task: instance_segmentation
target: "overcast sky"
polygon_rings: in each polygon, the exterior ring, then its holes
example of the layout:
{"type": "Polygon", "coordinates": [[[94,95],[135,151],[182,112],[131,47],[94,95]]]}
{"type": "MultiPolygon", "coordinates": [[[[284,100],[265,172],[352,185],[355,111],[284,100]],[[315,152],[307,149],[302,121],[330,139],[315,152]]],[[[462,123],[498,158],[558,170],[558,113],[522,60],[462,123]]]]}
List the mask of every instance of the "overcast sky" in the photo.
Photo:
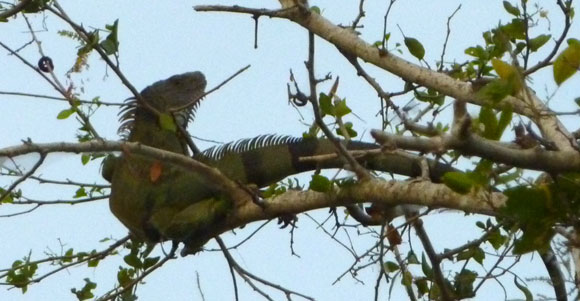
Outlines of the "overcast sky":
{"type": "MultiPolygon", "coordinates": [[[[313,120],[308,106],[297,111],[287,104],[286,86],[291,68],[305,91],[307,79],[304,63],[307,53],[307,31],[286,20],[259,18],[258,49],[254,49],[254,24],[251,16],[220,13],[195,13],[191,6],[202,4],[242,4],[246,6],[277,8],[277,1],[170,1],[63,1],[60,3],[72,19],[88,28],[102,28],[119,18],[120,68],[137,89],[174,74],[198,70],[206,75],[209,87],[213,87],[242,67],[250,64],[252,68],[205,99],[188,131],[197,137],[223,142],[270,133],[300,136],[313,120]]],[[[299,215],[298,229],[294,232],[294,247],[300,258],[291,256],[289,229],[279,230],[273,221],[241,248],[233,252],[241,265],[261,277],[321,300],[368,300],[372,298],[378,267],[366,268],[359,276],[364,284],[346,276],[336,284],[331,284],[353,263],[353,256],[324,234],[307,216],[299,215]]],[[[0,218],[0,267],[9,267],[13,261],[32,252],[32,259],[42,259],[47,251],[104,249],[111,242],[99,243],[105,237],[122,238],[127,230],[110,214],[106,200],[76,206],[47,206],[26,215],[12,218],[0,218]]],[[[406,35],[420,40],[426,48],[426,59],[432,67],[439,58],[445,35],[447,18],[461,3],[462,7],[454,18],[446,59],[461,62],[468,58],[462,53],[467,47],[483,43],[480,33],[510,19],[503,10],[501,1],[459,1],[399,0],[389,18],[390,45],[403,40],[398,24],[406,35]]],[[[148,278],[138,291],[140,300],[201,300],[196,280],[197,274],[206,300],[233,300],[233,287],[229,270],[221,252],[204,252],[197,255],[171,261],[148,278]]],[[[90,69],[69,79],[64,75],[76,58],[75,41],[57,35],[57,31],[71,29],[51,15],[29,15],[45,53],[53,59],[59,80],[67,85],[72,81],[84,100],[99,96],[102,101],[121,102],[131,94],[95,54],[89,60],[90,69]]],[[[58,112],[68,107],[67,103],[50,100],[0,95],[2,110],[0,148],[19,144],[28,137],[35,142],[74,141],[78,124],[73,117],[63,121],[55,119],[58,112]]],[[[380,119],[374,116],[380,108],[375,92],[358,77],[348,62],[328,43],[317,39],[317,74],[321,77],[327,73],[340,77],[339,96],[347,98],[349,105],[360,118],[350,117],[357,130],[368,141],[368,130],[381,127],[380,119]]],[[[83,286],[86,277],[97,283],[96,295],[100,295],[114,286],[121,257],[107,259],[96,269],[74,268],[50,277],[35,285],[23,296],[19,290],[0,288],[0,300],[74,300],[69,288],[83,286]]],[[[472,219],[460,213],[445,212],[426,217],[427,228],[437,250],[455,247],[479,235],[472,219]]],[[[0,53],[0,92],[10,91],[59,96],[42,78],[2,49],[0,53]]],[[[103,183],[99,171],[100,160],[81,167],[79,155],[52,155],[40,171],[44,177],[103,183]]],[[[387,1],[366,1],[362,37],[370,43],[381,39],[383,17],[387,1]]],[[[358,1],[316,1],[323,15],[335,23],[349,24],[358,13],[358,1]]],[[[21,16],[0,25],[0,40],[15,49],[31,40],[21,16]]],[[[90,119],[101,136],[113,140],[120,139],[116,133],[118,107],[103,107],[90,119]]],[[[72,190],[30,183],[20,186],[27,196],[39,199],[71,199],[72,190]]],[[[558,91],[551,105],[562,110],[574,110],[572,88],[580,83],[575,76],[558,91]]],[[[534,90],[543,97],[554,90],[550,67],[534,77],[534,90]]],[[[527,276],[546,276],[533,256],[526,256],[515,271],[525,272],[527,276]]],[[[400,90],[403,82],[369,65],[368,69],[387,89],[400,90]]],[[[222,236],[229,245],[239,242],[262,223],[256,223],[222,236]]],[[[490,280],[479,293],[478,300],[504,296],[501,287],[490,280]]],[[[38,48],[32,43],[19,53],[34,64],[39,60],[38,48]]],[[[561,16],[556,8],[548,6],[552,29],[559,35],[561,16]]],[[[260,297],[238,278],[242,300],[254,300],[260,297]]],[[[353,237],[358,251],[365,250],[374,242],[365,236],[353,237]]],[[[398,279],[392,299],[406,298],[398,279]]],[[[320,221],[327,217],[327,209],[310,214],[320,221]]],[[[23,210],[2,205],[0,215],[23,210]]],[[[524,298],[518,290],[509,289],[508,298],[524,298]]],[[[34,165],[34,155],[21,158],[23,165],[34,165]]],[[[388,285],[382,284],[381,300],[387,300],[388,285]]],[[[568,37],[579,37],[580,30],[574,25],[568,37]]],[[[283,295],[266,288],[277,301],[283,299],[283,295]]],[[[202,150],[214,144],[197,140],[202,150]]],[[[546,29],[548,23],[540,22],[537,34],[546,29]]],[[[320,86],[320,91],[328,91],[330,82],[320,86]]],[[[404,57],[416,63],[403,47],[404,57]]],[[[346,242],[346,236],[341,233],[338,238],[346,242]]],[[[0,179],[3,188],[9,179],[0,179]]],[[[406,254],[409,244],[400,247],[406,254]]],[[[421,244],[413,238],[413,247],[421,244]]],[[[215,248],[216,244],[212,242],[207,247],[215,248]]]]}

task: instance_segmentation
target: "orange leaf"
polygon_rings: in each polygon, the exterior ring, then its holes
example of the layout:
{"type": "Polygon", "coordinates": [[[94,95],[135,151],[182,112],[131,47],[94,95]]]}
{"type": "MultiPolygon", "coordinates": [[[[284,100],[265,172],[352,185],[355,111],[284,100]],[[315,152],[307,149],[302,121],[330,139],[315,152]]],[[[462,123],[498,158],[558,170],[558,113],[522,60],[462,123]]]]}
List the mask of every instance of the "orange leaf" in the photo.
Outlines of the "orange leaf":
{"type": "Polygon", "coordinates": [[[388,224],[386,236],[389,242],[390,246],[400,245],[402,243],[402,239],[398,231],[392,224],[388,224]]]}
{"type": "Polygon", "coordinates": [[[162,165],[159,161],[155,161],[151,166],[149,173],[150,179],[152,183],[153,183],[157,182],[160,177],[162,173],[163,166],[162,165]]]}

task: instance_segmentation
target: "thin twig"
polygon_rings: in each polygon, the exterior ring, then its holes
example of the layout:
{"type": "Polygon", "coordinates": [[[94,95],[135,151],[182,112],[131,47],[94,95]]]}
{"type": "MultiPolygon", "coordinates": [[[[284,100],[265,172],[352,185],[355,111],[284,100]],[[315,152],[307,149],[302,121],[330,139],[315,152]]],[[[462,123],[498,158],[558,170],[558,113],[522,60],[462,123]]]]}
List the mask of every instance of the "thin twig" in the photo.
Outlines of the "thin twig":
{"type": "Polygon", "coordinates": [[[164,265],[168,261],[176,258],[175,254],[178,247],[178,243],[174,242],[170,251],[164,258],[146,270],[138,277],[137,277],[127,284],[121,289],[118,287],[106,293],[102,296],[96,299],[97,301],[115,300],[119,296],[120,296],[127,291],[130,290],[137,284],[143,280],[150,274],[157,269],[164,265]]]}
{"type": "Polygon", "coordinates": [[[46,157],[46,154],[41,154],[39,159],[31,169],[21,177],[15,181],[1,194],[0,195],[0,202],[14,190],[18,185],[24,181],[30,176],[41,166],[44,161],[46,157]]]}
{"type": "MultiPolygon", "coordinates": [[[[560,8],[564,16],[564,28],[560,36],[556,41],[555,45],[551,52],[547,56],[545,59],[533,66],[523,72],[523,76],[529,75],[544,67],[549,66],[553,57],[557,54],[559,48],[567,36],[567,34],[571,26],[571,16],[572,10],[566,6],[562,0],[557,0],[557,4],[560,8]]],[[[567,1],[571,8],[572,1],[567,1]]]]}
{"type": "MultiPolygon", "coordinates": [[[[51,67],[48,71],[52,78],[52,82],[58,87],[57,91],[66,98],[69,104],[71,109],[75,112],[80,119],[83,128],[90,133],[93,137],[97,139],[101,139],[101,138],[90,122],[89,117],[83,113],[78,107],[75,101],[74,97],[72,97],[70,92],[63,86],[51,67]]],[[[47,57],[43,50],[41,42],[37,38],[35,33],[26,15],[23,15],[25,21],[28,27],[33,40],[36,44],[41,57],[47,57]]]]}
{"type": "Polygon", "coordinates": [[[181,111],[190,107],[196,103],[198,102],[198,100],[203,98],[219,89],[231,80],[240,74],[248,69],[251,65],[247,65],[239,70],[229,77],[223,81],[215,87],[206,92],[200,96],[181,106],[175,107],[170,109],[170,112],[176,112],[181,111]]]}
{"type": "Polygon", "coordinates": [[[290,299],[290,295],[295,295],[301,297],[305,299],[314,301],[315,299],[297,292],[290,290],[261,278],[254,275],[241,267],[235,260],[229,252],[227,247],[221,238],[215,237],[216,240],[223,252],[229,265],[243,278],[247,281],[250,286],[263,296],[269,300],[273,300],[266,294],[258,288],[253,285],[251,279],[252,279],[282,292],[290,299]]]}
{"type": "Polygon", "coordinates": [[[448,16],[447,23],[447,30],[445,40],[443,46],[443,47],[440,58],[440,65],[438,69],[439,73],[443,70],[444,64],[444,58],[447,46],[448,41],[450,36],[451,30],[450,24],[451,20],[454,16],[461,8],[461,3],[449,17],[448,16]]]}
{"type": "MultiPolygon", "coordinates": [[[[57,97],[45,95],[29,93],[16,92],[8,91],[0,91],[0,95],[9,95],[26,97],[35,98],[42,98],[61,101],[69,102],[70,101],[66,98],[62,97],[57,97]]],[[[75,99],[76,102],[84,104],[92,104],[108,106],[123,106],[127,104],[121,103],[107,102],[99,101],[95,101],[75,99]]]]}

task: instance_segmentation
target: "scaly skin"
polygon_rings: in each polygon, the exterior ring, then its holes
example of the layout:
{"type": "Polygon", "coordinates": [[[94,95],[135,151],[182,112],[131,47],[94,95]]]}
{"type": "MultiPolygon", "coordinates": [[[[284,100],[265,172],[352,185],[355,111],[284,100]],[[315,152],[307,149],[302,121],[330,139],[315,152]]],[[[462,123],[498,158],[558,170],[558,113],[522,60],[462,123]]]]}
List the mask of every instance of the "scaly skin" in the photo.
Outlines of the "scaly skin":
{"type": "MultiPolygon", "coordinates": [[[[150,240],[157,240],[156,231],[149,235],[145,235],[148,219],[156,203],[165,201],[164,191],[169,184],[171,174],[162,163],[136,154],[125,153],[120,157],[110,156],[105,160],[102,171],[103,177],[112,183],[109,204],[113,213],[131,232],[135,236],[139,238],[150,236],[150,240]],[[156,167],[161,171],[161,176],[157,179],[152,179],[151,174],[156,167]]],[[[160,117],[141,106],[134,100],[130,100],[121,113],[122,124],[119,131],[129,141],[142,143],[146,145],[178,153],[187,154],[183,137],[178,131],[163,128],[160,123],[160,117]]],[[[171,122],[173,116],[168,115],[171,109],[187,104],[203,95],[206,84],[205,78],[201,72],[190,72],[171,77],[155,83],[144,89],[141,93],[142,98],[152,107],[159,112],[165,114],[171,122]]],[[[194,108],[198,104],[194,104],[188,109],[175,115],[174,122],[185,128],[194,108]]]]}
{"type": "MultiPolygon", "coordinates": [[[[186,241],[188,250],[197,250],[210,238],[205,234],[231,211],[231,202],[222,196],[219,190],[196,173],[176,165],[158,161],[137,154],[125,153],[121,157],[108,159],[103,168],[103,176],[112,183],[110,205],[112,212],[137,238],[153,242],[168,240],[186,241]]],[[[242,184],[253,184],[259,187],[267,186],[294,174],[319,168],[341,168],[345,165],[339,158],[317,165],[313,162],[298,162],[299,157],[336,153],[335,148],[329,140],[312,138],[308,139],[274,136],[259,136],[204,151],[193,158],[218,169],[232,180],[242,184]]],[[[159,117],[142,108],[124,110],[122,130],[129,129],[128,140],[179,153],[184,153],[182,139],[178,132],[164,130],[158,121],[159,117]]],[[[162,113],[167,113],[170,109],[188,102],[202,94],[205,87],[205,81],[200,73],[186,73],[156,83],[142,91],[142,96],[149,104],[162,113]]],[[[359,159],[367,169],[394,173],[413,177],[421,175],[418,157],[389,154],[383,154],[359,159]]],[[[451,166],[429,161],[432,180],[438,181],[445,172],[453,170],[451,166]]],[[[350,142],[346,145],[349,150],[379,149],[377,144],[359,142],[350,142]]],[[[190,111],[186,111],[177,120],[185,129],[190,111]]]]}

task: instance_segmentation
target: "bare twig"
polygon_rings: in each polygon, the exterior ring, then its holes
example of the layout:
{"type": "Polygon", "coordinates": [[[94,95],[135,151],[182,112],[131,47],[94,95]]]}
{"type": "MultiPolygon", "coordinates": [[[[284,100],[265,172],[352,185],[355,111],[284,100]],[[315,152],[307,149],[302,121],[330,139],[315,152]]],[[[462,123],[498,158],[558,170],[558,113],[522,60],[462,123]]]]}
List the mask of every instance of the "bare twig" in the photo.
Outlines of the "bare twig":
{"type": "MultiPolygon", "coordinates": [[[[128,88],[140,105],[147,109],[155,115],[159,115],[159,112],[151,105],[146,101],[143,98],[133,85],[129,81],[124,75],[119,68],[108,56],[99,44],[94,45],[94,49],[119,78],[123,84],[128,88]]],[[[54,0],[53,3],[56,9],[51,7],[47,7],[47,10],[51,12],[64,21],[70,25],[73,29],[86,44],[91,44],[88,32],[81,26],[77,24],[69,18],[65,11],[60,5],[57,0],[54,0]]]]}
{"type": "Polygon", "coordinates": [[[551,282],[554,288],[554,292],[556,296],[556,301],[564,301],[568,300],[564,278],[557,259],[554,254],[552,247],[550,246],[547,251],[543,252],[539,252],[547,271],[550,276],[551,282]]]}
{"type": "Polygon", "coordinates": [[[524,71],[523,74],[525,76],[529,75],[544,67],[549,66],[553,57],[557,54],[559,48],[563,42],[566,38],[569,30],[571,26],[571,16],[572,12],[571,3],[573,1],[568,1],[570,6],[568,6],[561,0],[557,0],[557,4],[560,8],[564,16],[564,27],[562,32],[560,36],[556,41],[555,45],[551,52],[548,54],[546,58],[535,65],[524,71]]]}
{"type": "Polygon", "coordinates": [[[200,96],[181,106],[173,108],[170,109],[170,112],[176,112],[181,111],[192,106],[194,104],[199,100],[221,88],[223,86],[237,76],[248,69],[251,65],[247,65],[239,70],[229,77],[223,81],[215,87],[206,92],[200,96]]]}
{"type": "MultiPolygon", "coordinates": [[[[417,235],[421,241],[425,250],[425,252],[428,256],[431,262],[435,281],[440,291],[442,300],[452,300],[451,295],[447,286],[445,277],[443,275],[440,265],[440,261],[434,248],[431,243],[430,239],[423,226],[423,223],[421,219],[416,218],[412,223],[413,226],[417,235]]],[[[407,218],[412,218],[412,216],[407,216],[407,218]]]]}
{"type": "MultiPolygon", "coordinates": [[[[52,78],[52,82],[56,85],[58,92],[66,98],[70,106],[70,109],[74,111],[79,118],[81,122],[83,128],[91,134],[94,138],[101,139],[99,135],[92,125],[87,115],[79,109],[77,104],[75,102],[75,98],[71,94],[62,84],[54,72],[52,68],[49,68],[48,71],[52,78]]],[[[33,40],[36,44],[41,57],[47,57],[43,50],[41,42],[37,38],[35,33],[26,15],[23,15],[25,21],[28,27],[33,40]]]]}
{"type": "MultiPolygon", "coordinates": [[[[57,97],[45,95],[28,93],[17,92],[5,91],[0,91],[0,95],[9,95],[26,97],[37,98],[42,98],[61,101],[69,102],[70,101],[66,98],[62,97],[57,97]]],[[[85,100],[75,99],[75,101],[76,101],[83,104],[94,104],[108,106],[123,106],[127,104],[121,103],[108,102],[85,100]]]]}
{"type": "Polygon", "coordinates": [[[444,64],[444,58],[447,46],[448,41],[450,36],[451,30],[450,24],[451,20],[454,16],[461,8],[461,3],[449,17],[448,16],[447,23],[447,30],[445,40],[443,46],[443,47],[440,58],[440,65],[438,69],[439,72],[443,70],[444,64]]]}
{"type": "Polygon", "coordinates": [[[25,174],[15,181],[1,194],[0,195],[0,203],[7,196],[12,193],[12,192],[18,185],[24,181],[29,177],[41,166],[44,161],[46,157],[46,154],[41,154],[39,159],[31,169],[25,174]]]}
{"type": "Polygon", "coordinates": [[[259,293],[265,298],[269,300],[273,300],[268,295],[253,284],[252,280],[257,281],[267,286],[271,287],[284,293],[289,300],[291,300],[291,296],[295,295],[305,299],[314,301],[314,298],[305,295],[288,289],[256,276],[241,267],[230,254],[227,247],[221,238],[215,237],[229,265],[255,290],[259,293]]]}

